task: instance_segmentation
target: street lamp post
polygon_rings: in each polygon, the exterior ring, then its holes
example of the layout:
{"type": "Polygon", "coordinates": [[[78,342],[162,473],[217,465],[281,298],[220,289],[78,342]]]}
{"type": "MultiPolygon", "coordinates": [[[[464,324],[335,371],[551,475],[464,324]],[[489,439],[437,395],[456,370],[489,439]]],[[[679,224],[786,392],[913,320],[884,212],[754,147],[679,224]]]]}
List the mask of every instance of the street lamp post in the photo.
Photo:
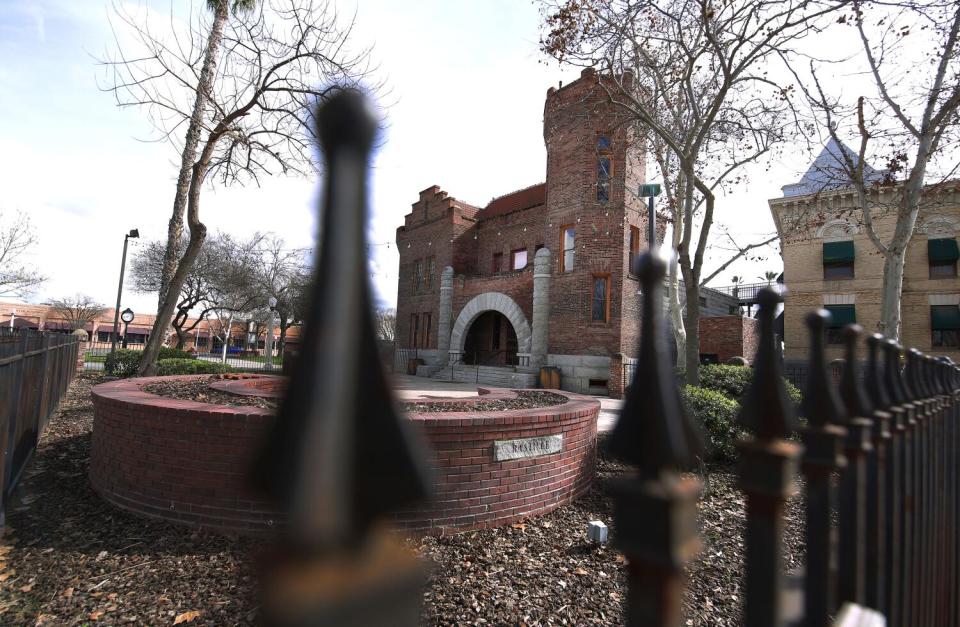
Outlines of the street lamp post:
{"type": "Polygon", "coordinates": [[[269,307],[267,332],[265,340],[266,370],[273,370],[274,322],[274,315],[277,303],[277,299],[271,296],[268,301],[269,307]]]}
{"type": "Polygon", "coordinates": [[[651,254],[656,247],[655,226],[654,198],[662,193],[660,184],[652,183],[654,184],[643,184],[639,186],[638,195],[642,198],[648,198],[648,247],[651,254]]]}
{"type": "Polygon", "coordinates": [[[139,233],[137,229],[132,229],[125,235],[123,249],[117,299],[115,309],[111,347],[111,355],[116,351],[117,343],[117,338],[119,330],[119,320],[122,291],[128,242],[129,238],[139,238],[139,233]]]}
{"type": "Polygon", "coordinates": [[[124,324],[124,329],[122,343],[122,348],[126,349],[128,346],[128,326],[130,322],[132,322],[135,316],[134,312],[128,307],[121,314],[121,319],[124,324]]]}

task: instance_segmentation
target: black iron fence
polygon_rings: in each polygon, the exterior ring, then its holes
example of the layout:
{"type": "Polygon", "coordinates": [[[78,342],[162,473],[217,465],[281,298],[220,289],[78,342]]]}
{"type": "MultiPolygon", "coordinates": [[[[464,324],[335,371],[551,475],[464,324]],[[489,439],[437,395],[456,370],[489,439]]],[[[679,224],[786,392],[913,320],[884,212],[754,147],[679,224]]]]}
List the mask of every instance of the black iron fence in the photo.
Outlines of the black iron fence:
{"type": "MultiPolygon", "coordinates": [[[[190,357],[204,361],[227,364],[233,370],[249,372],[281,372],[283,365],[283,355],[275,348],[272,362],[267,358],[263,349],[252,349],[246,350],[239,347],[228,347],[225,355],[221,346],[221,349],[212,351],[207,349],[191,350],[185,351],[190,357]]],[[[107,357],[111,351],[111,342],[90,341],[81,343],[84,359],[84,371],[105,371],[107,357]]],[[[144,351],[145,344],[141,342],[128,342],[126,350],[144,351]]],[[[118,344],[117,349],[123,348],[118,344]]]]}
{"type": "Polygon", "coordinates": [[[80,342],[76,336],[53,333],[41,333],[26,329],[0,329],[0,456],[0,484],[2,491],[0,498],[0,525],[3,519],[7,497],[15,486],[26,463],[33,452],[50,417],[65,393],[76,372],[80,342]]]}

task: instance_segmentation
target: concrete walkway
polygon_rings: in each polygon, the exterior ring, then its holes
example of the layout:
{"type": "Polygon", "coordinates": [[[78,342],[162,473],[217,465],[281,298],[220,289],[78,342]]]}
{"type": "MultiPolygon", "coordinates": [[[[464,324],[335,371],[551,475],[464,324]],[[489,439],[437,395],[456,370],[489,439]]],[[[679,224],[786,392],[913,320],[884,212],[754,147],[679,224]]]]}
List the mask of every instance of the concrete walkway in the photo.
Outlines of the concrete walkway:
{"type": "MultiPolygon", "coordinates": [[[[391,376],[393,388],[401,399],[409,399],[421,397],[469,397],[478,395],[476,384],[440,381],[434,379],[403,374],[395,374],[391,376]]],[[[614,399],[604,396],[592,396],[602,404],[598,420],[598,432],[605,432],[612,429],[622,406],[622,400],[614,399]]]]}

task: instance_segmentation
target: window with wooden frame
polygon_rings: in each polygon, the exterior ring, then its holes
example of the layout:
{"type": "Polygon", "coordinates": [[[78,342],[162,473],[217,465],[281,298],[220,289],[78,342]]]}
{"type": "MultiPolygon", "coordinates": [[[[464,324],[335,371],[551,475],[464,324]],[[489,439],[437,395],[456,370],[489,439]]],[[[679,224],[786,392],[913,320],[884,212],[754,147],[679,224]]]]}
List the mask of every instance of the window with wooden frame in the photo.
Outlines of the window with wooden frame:
{"type": "Polygon", "coordinates": [[[422,348],[429,348],[432,328],[432,313],[423,313],[422,315],[423,321],[421,327],[422,331],[422,335],[419,347],[422,348]]]}
{"type": "Polygon", "coordinates": [[[492,263],[492,273],[499,273],[503,271],[503,253],[494,253],[492,263]]]}
{"type": "Polygon", "coordinates": [[[612,163],[610,157],[600,157],[597,161],[597,201],[603,203],[609,202],[610,197],[610,182],[612,175],[612,163]]]}
{"type": "Polygon", "coordinates": [[[426,267],[427,265],[426,274],[426,288],[428,291],[432,289],[434,281],[436,261],[434,256],[432,256],[427,259],[426,267]]]}
{"type": "Polygon", "coordinates": [[[527,249],[525,248],[513,250],[511,253],[511,268],[514,270],[521,270],[527,266],[527,249]]]}
{"type": "Polygon", "coordinates": [[[414,292],[418,292],[422,289],[423,275],[423,261],[418,259],[415,263],[414,274],[414,292]]]}
{"type": "Polygon", "coordinates": [[[610,274],[593,274],[593,280],[591,304],[591,320],[594,322],[601,322],[605,323],[609,322],[610,316],[610,274]]]}
{"type": "Polygon", "coordinates": [[[408,340],[409,348],[417,348],[419,329],[419,318],[418,314],[411,314],[408,340]]]}
{"type": "Polygon", "coordinates": [[[636,274],[635,264],[640,252],[640,236],[639,227],[631,225],[629,235],[629,252],[628,273],[632,274],[636,274]]]}
{"type": "Polygon", "coordinates": [[[575,251],[575,230],[573,225],[565,225],[560,227],[560,248],[561,252],[560,259],[560,272],[567,272],[572,271],[574,267],[575,251]]]}

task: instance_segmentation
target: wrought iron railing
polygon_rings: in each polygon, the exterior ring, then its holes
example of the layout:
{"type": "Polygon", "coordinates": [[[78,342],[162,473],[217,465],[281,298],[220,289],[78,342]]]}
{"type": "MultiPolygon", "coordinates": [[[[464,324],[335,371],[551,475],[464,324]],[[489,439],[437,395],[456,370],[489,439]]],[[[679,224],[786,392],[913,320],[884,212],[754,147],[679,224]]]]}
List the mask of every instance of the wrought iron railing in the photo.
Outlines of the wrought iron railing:
{"type": "Polygon", "coordinates": [[[0,489],[0,524],[2,524],[6,499],[17,483],[24,467],[31,456],[50,417],[64,395],[77,370],[80,337],[71,335],[37,332],[26,329],[0,329],[0,489]]]}

